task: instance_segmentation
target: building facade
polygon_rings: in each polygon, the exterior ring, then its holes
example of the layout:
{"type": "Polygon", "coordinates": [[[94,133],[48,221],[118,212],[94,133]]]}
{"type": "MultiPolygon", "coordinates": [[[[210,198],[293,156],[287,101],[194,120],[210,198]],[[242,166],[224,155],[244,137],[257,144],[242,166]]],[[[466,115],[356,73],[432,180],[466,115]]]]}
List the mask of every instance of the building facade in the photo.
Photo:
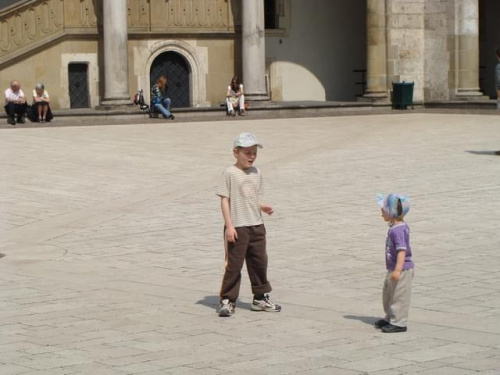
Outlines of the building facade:
{"type": "Polygon", "coordinates": [[[161,74],[169,77],[168,95],[172,98],[174,107],[198,107],[218,105],[223,99],[232,75],[241,76],[249,99],[283,101],[389,101],[392,82],[415,81],[414,100],[419,101],[485,99],[497,95],[493,86],[493,68],[496,62],[495,48],[500,45],[500,34],[496,28],[496,19],[500,14],[500,2],[487,0],[281,0],[22,0],[0,10],[0,83],[5,89],[13,78],[19,80],[28,94],[38,81],[43,81],[51,95],[53,109],[85,108],[128,105],[138,89],[143,89],[148,99],[151,83],[161,74]]]}

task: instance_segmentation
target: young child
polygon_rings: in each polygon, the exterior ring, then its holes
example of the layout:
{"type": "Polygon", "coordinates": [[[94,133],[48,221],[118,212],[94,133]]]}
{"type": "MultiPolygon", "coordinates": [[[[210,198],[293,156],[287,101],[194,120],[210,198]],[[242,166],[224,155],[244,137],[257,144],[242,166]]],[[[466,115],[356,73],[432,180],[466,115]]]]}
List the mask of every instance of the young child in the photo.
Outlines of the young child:
{"type": "Polygon", "coordinates": [[[414,266],[410,244],[410,230],[404,219],[410,208],[409,198],[407,196],[398,194],[390,194],[386,197],[378,196],[377,200],[381,210],[383,219],[388,222],[389,228],[386,241],[386,247],[385,252],[387,273],[384,284],[383,291],[383,306],[386,315],[384,319],[379,320],[375,323],[375,327],[380,329],[386,333],[407,332],[407,322],[410,305],[411,289],[412,280],[414,272],[414,266]]]}
{"type": "Polygon", "coordinates": [[[220,305],[219,316],[227,317],[233,314],[235,310],[235,304],[239,294],[242,267],[245,260],[254,296],[251,309],[257,311],[279,312],[282,308],[270,300],[268,294],[272,289],[267,279],[267,270],[268,260],[266,250],[266,231],[264,226],[261,211],[271,216],[273,212],[273,207],[260,203],[259,196],[262,192],[262,176],[259,170],[253,165],[257,156],[257,149],[263,147],[252,133],[242,133],[234,140],[233,151],[236,163],[224,171],[221,182],[215,193],[221,198],[221,208],[225,226],[224,231],[225,240],[226,262],[220,295],[220,305]]]}

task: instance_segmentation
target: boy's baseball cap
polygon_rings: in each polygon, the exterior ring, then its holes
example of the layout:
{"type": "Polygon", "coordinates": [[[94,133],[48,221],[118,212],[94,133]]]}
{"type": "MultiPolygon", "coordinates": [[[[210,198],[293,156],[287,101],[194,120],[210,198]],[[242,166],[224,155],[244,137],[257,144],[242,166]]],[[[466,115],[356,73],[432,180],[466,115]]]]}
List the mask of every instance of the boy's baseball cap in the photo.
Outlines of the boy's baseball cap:
{"type": "Polygon", "coordinates": [[[263,148],[262,144],[259,143],[256,137],[256,136],[251,133],[246,132],[238,135],[233,144],[233,149],[239,147],[251,147],[256,145],[260,148],[263,148]]]}
{"type": "Polygon", "coordinates": [[[377,194],[377,204],[392,218],[396,218],[400,216],[405,216],[409,212],[410,208],[410,201],[408,195],[398,194],[390,194],[385,197],[381,194],[377,194]],[[398,212],[397,205],[398,199],[401,200],[402,214],[398,216],[398,212]]]}

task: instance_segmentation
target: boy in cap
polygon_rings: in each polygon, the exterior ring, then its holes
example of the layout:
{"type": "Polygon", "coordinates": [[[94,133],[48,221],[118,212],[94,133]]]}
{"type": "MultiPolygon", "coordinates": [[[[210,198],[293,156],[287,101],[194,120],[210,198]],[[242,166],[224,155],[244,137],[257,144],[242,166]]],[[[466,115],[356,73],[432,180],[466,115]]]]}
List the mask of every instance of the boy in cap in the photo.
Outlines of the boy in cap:
{"type": "Polygon", "coordinates": [[[410,230],[404,219],[409,210],[410,206],[409,198],[407,196],[398,194],[389,194],[386,198],[380,195],[376,198],[381,209],[382,217],[389,224],[389,229],[387,234],[385,251],[387,272],[383,289],[383,306],[386,315],[384,319],[379,320],[375,323],[375,327],[380,329],[386,333],[407,332],[407,322],[410,305],[411,287],[414,271],[414,266],[410,244],[410,230]]]}
{"type": "Polygon", "coordinates": [[[279,312],[282,308],[270,300],[268,294],[272,289],[267,279],[267,269],[268,261],[266,249],[266,232],[262,217],[262,211],[269,215],[273,215],[273,208],[260,202],[259,196],[262,192],[262,176],[259,170],[253,165],[257,156],[257,149],[263,147],[252,133],[241,133],[235,140],[233,146],[233,154],[236,159],[236,163],[225,170],[216,193],[221,199],[221,208],[225,226],[224,231],[225,240],[226,262],[220,295],[220,305],[219,316],[224,317],[231,316],[235,310],[235,304],[239,294],[241,278],[241,270],[245,261],[251,283],[252,291],[254,295],[251,310],[258,311],[279,312]]]}

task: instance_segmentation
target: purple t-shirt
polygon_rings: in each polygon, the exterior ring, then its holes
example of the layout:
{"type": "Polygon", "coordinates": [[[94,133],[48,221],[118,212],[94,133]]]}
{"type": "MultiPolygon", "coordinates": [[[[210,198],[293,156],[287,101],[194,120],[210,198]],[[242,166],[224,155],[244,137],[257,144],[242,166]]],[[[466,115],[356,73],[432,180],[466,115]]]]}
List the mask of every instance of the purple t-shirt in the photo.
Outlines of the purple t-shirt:
{"type": "Polygon", "coordinates": [[[403,267],[403,270],[406,270],[414,268],[414,264],[412,261],[411,256],[412,256],[410,244],[410,231],[408,225],[403,222],[393,226],[389,228],[386,241],[386,267],[388,271],[393,271],[395,268],[397,260],[397,256],[398,250],[405,250],[406,253],[405,260],[403,267]]]}

